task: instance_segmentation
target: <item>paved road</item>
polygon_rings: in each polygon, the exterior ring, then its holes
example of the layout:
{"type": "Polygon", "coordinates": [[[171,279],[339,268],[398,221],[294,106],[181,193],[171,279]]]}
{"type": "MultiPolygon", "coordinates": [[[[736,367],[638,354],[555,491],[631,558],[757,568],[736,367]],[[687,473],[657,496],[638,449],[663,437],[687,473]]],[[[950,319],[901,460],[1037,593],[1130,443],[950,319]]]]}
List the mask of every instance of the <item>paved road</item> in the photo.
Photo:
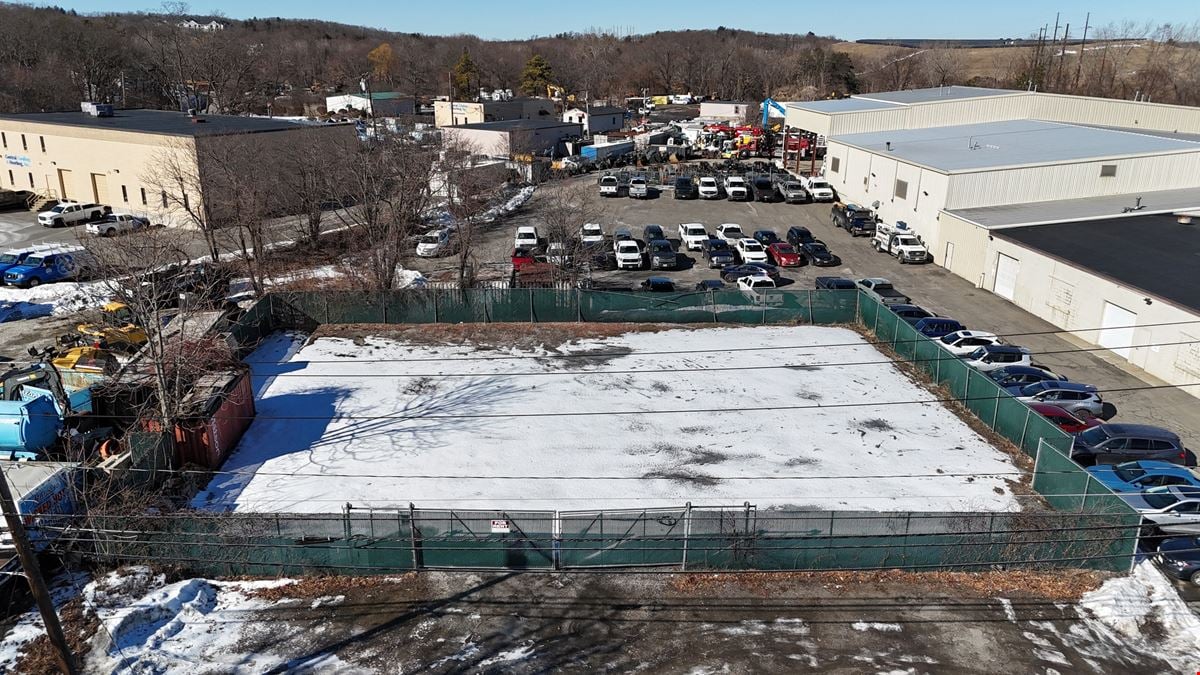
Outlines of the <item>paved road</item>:
{"type": "MultiPolygon", "coordinates": [[[[969,327],[1004,334],[1023,334],[1058,330],[1055,326],[935,265],[902,265],[890,257],[874,251],[866,238],[853,238],[829,224],[829,204],[801,205],[675,200],[669,190],[655,199],[600,198],[597,192],[595,199],[603,210],[602,222],[608,234],[617,226],[629,226],[637,235],[646,223],[661,224],[672,237],[679,222],[701,222],[711,230],[720,223],[739,223],[747,234],[757,229],[774,229],[781,237],[791,225],[806,226],[843,259],[841,268],[804,267],[783,272],[800,288],[812,288],[814,276],[828,275],[858,278],[877,275],[890,279],[919,304],[939,314],[954,317],[969,327]]],[[[1010,340],[1043,355],[1038,361],[1077,380],[1108,390],[1164,383],[1141,371],[1110,352],[1098,351],[1044,354],[1090,346],[1063,333],[1015,337],[1010,340]]],[[[1196,398],[1179,389],[1116,392],[1108,397],[1118,408],[1117,420],[1155,424],[1176,430],[1193,449],[1200,450],[1200,407],[1196,398]]],[[[512,218],[485,231],[478,250],[480,257],[506,269],[515,226],[537,223],[537,194],[529,205],[512,218]]],[[[651,275],[669,276],[682,288],[691,288],[697,280],[717,278],[717,273],[701,265],[679,272],[611,271],[596,277],[634,285],[651,275]]],[[[409,264],[426,271],[450,266],[446,260],[414,261],[409,264]]],[[[585,176],[576,180],[594,184],[595,176],[585,176]]]]}

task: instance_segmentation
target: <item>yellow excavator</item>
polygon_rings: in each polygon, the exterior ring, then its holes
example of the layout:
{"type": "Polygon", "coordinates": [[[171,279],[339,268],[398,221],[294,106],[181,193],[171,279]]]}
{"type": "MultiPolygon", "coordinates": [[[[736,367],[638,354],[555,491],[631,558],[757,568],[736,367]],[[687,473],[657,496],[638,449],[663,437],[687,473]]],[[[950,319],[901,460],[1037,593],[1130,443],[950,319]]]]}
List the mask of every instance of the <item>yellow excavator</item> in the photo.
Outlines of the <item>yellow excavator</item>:
{"type": "Polygon", "coordinates": [[[80,342],[98,343],[106,348],[130,351],[135,351],[143,346],[148,340],[148,331],[133,322],[133,314],[125,303],[114,301],[105,304],[101,309],[101,322],[80,324],[77,327],[80,342]]]}

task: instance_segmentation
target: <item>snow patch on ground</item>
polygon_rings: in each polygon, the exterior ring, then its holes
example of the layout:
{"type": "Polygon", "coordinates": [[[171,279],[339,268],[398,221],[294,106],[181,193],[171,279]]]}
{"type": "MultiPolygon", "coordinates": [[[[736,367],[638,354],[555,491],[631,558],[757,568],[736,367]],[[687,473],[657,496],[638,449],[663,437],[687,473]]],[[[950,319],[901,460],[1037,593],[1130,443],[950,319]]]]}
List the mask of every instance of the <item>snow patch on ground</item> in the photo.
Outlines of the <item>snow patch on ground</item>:
{"type": "Polygon", "coordinates": [[[520,189],[505,202],[490,208],[480,215],[480,220],[486,222],[490,222],[496,219],[510,214],[514,212],[527,202],[532,196],[535,190],[535,186],[527,186],[520,189]]]}
{"type": "Polygon", "coordinates": [[[1099,588],[1085,595],[1079,603],[1085,612],[1086,619],[1096,632],[1102,634],[1108,629],[1117,633],[1134,648],[1145,653],[1158,655],[1168,661],[1174,662],[1190,672],[1200,650],[1200,619],[1189,608],[1166,577],[1150,561],[1143,561],[1127,576],[1109,580],[1099,588]]]}
{"type": "MultiPolygon", "coordinates": [[[[45,627],[38,611],[34,608],[21,615],[0,641],[0,673],[14,672],[14,668],[27,644],[45,634],[45,627]]],[[[50,585],[51,598],[56,607],[60,607],[78,594],[79,588],[88,582],[88,576],[79,572],[61,576],[50,585]]]]}
{"type": "Polygon", "coordinates": [[[45,314],[55,315],[72,313],[95,307],[109,298],[111,294],[107,282],[59,282],[42,285],[27,289],[5,286],[0,286],[0,303],[9,302],[25,302],[36,306],[45,314]]]}
{"type": "Polygon", "coordinates": [[[900,624],[891,623],[867,622],[860,621],[852,624],[852,629],[863,632],[871,630],[886,632],[897,632],[903,630],[900,624]]]}
{"type": "MultiPolygon", "coordinates": [[[[343,338],[321,338],[299,348],[291,335],[270,337],[251,357],[259,415],[222,469],[239,475],[217,475],[192,503],[202,509],[274,512],[339,512],[351,494],[355,506],[487,508],[580,509],[755,503],[759,508],[792,506],[839,510],[1016,510],[1020,507],[1000,475],[1014,471],[1012,461],[944,407],[933,405],[846,406],[792,410],[744,410],[740,408],[926,399],[930,394],[889,364],[825,367],[830,364],[886,360],[854,332],[841,328],[801,326],[723,328],[632,333],[560,346],[560,352],[605,353],[601,357],[463,361],[478,352],[467,346],[429,346],[368,337],[362,346],[343,338]],[[776,347],[795,344],[799,349],[718,353],[729,347],[776,347]],[[531,490],[529,483],[495,476],[554,476],[531,490]],[[843,477],[793,481],[771,480],[776,475],[808,475],[843,477]],[[558,416],[585,411],[626,411],[624,415],[558,416]],[[928,478],[862,478],[912,473],[928,478]],[[574,480],[576,476],[614,476],[612,480],[574,480]],[[452,478],[401,478],[396,475],[456,476],[452,478]],[[977,474],[973,480],[936,474],[977,474]],[[510,417],[530,411],[549,416],[510,417]],[[758,368],[751,373],[723,368],[758,368]]],[[[489,358],[519,352],[487,350],[489,358]]]]}

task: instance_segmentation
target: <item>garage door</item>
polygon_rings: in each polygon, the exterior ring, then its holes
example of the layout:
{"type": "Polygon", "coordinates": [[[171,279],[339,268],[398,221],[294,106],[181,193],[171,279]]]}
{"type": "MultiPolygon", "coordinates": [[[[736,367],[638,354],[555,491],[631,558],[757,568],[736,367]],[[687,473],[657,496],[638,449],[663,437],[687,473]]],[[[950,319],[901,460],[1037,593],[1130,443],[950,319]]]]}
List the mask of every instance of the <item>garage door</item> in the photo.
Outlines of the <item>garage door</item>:
{"type": "Polygon", "coordinates": [[[98,173],[92,173],[91,178],[93,197],[93,202],[101,204],[105,204],[109,203],[107,182],[107,175],[98,173]]]}
{"type": "Polygon", "coordinates": [[[1128,348],[1133,344],[1134,329],[1137,319],[1136,314],[1117,305],[1105,301],[1104,305],[1098,344],[1127,359],[1132,351],[1128,348]]]}
{"type": "Polygon", "coordinates": [[[993,292],[998,295],[1010,301],[1014,299],[1015,289],[1020,267],[1019,260],[1003,254],[998,254],[995,273],[993,292]]]}

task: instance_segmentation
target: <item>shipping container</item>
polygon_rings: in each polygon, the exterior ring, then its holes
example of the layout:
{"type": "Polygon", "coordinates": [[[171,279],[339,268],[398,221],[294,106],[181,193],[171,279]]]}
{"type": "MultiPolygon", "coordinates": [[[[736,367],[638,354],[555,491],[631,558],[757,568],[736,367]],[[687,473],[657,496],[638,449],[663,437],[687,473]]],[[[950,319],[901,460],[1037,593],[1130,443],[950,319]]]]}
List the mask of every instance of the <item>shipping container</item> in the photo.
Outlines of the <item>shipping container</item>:
{"type": "Polygon", "coordinates": [[[187,421],[177,424],[175,432],[176,444],[176,467],[192,464],[211,469],[218,469],[239,441],[255,416],[255,407],[251,380],[248,370],[208,374],[199,380],[188,399],[194,403],[196,414],[187,421]]]}

